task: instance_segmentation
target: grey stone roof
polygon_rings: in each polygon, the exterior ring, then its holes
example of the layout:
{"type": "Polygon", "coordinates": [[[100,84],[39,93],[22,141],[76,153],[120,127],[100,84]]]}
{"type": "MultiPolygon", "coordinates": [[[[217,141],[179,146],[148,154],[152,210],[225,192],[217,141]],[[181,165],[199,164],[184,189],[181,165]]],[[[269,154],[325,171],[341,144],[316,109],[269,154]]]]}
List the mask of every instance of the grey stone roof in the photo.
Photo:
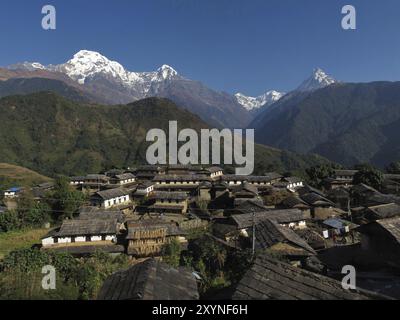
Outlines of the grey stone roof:
{"type": "Polygon", "coordinates": [[[184,192],[177,192],[159,191],[155,191],[151,198],[153,198],[159,200],[183,200],[188,199],[188,195],[184,192]]]}
{"type": "Polygon", "coordinates": [[[358,170],[334,170],[335,172],[335,176],[350,176],[354,177],[353,176],[358,173],[358,170]]]}
{"type": "Polygon", "coordinates": [[[223,169],[219,167],[215,166],[211,167],[209,167],[205,169],[207,171],[211,173],[215,173],[221,171],[223,171],[223,169]]]}
{"type": "Polygon", "coordinates": [[[108,220],[117,219],[118,222],[121,223],[124,221],[124,214],[119,210],[112,211],[110,210],[100,210],[96,207],[89,207],[86,209],[80,210],[80,213],[78,219],[81,220],[108,220]]]}
{"type": "MultiPolygon", "coordinates": [[[[267,219],[275,221],[280,224],[285,224],[295,222],[304,221],[305,219],[304,215],[302,211],[298,209],[288,209],[284,210],[277,210],[263,211],[255,212],[255,219],[256,223],[267,219]]],[[[231,217],[239,229],[245,229],[250,228],[253,224],[253,214],[251,213],[235,215],[231,217]]]]}
{"type": "Polygon", "coordinates": [[[100,300],[198,300],[199,296],[196,279],[190,270],[183,268],[176,269],[154,259],[149,259],[126,270],[115,273],[108,278],[101,289],[98,298],[100,300]]]}
{"type": "Polygon", "coordinates": [[[310,205],[315,206],[334,206],[334,203],[328,199],[319,195],[315,193],[309,193],[301,196],[301,199],[310,205]]]}
{"type": "Polygon", "coordinates": [[[126,190],[122,188],[114,188],[116,189],[111,189],[100,191],[94,194],[94,196],[97,196],[103,199],[103,200],[107,200],[110,199],[124,196],[129,195],[129,191],[126,190]]]}
{"type": "Polygon", "coordinates": [[[396,241],[400,243],[400,219],[399,217],[395,217],[397,218],[394,218],[379,220],[377,222],[380,226],[389,232],[396,240],[396,241]]]}
{"type": "Polygon", "coordinates": [[[255,211],[255,212],[266,211],[268,210],[264,205],[259,203],[259,201],[255,201],[250,199],[251,200],[246,200],[241,203],[234,208],[238,211],[244,212],[242,213],[245,214],[255,211]]]}
{"type": "Polygon", "coordinates": [[[384,235],[388,236],[400,244],[400,217],[396,217],[394,218],[384,219],[373,222],[360,226],[357,231],[364,234],[376,235],[377,238],[383,240],[384,235]]]}
{"type": "Polygon", "coordinates": [[[239,181],[244,182],[244,181],[256,183],[267,183],[272,181],[273,180],[279,179],[282,177],[281,176],[277,174],[272,173],[264,176],[253,176],[233,175],[226,175],[221,177],[221,181],[239,181]]]}
{"type": "Polygon", "coordinates": [[[233,296],[233,300],[365,300],[374,299],[378,300],[387,298],[362,290],[344,290],[340,282],[290,265],[271,258],[266,254],[258,256],[250,270],[245,275],[237,286],[233,296]]]}
{"type": "Polygon", "coordinates": [[[283,200],[282,203],[285,207],[289,208],[300,207],[309,207],[309,205],[307,203],[297,196],[292,196],[283,200]]]}
{"type": "Polygon", "coordinates": [[[315,254],[315,251],[308,244],[305,240],[304,240],[292,230],[290,228],[282,226],[273,221],[266,219],[268,220],[263,220],[257,223],[255,227],[256,233],[256,247],[259,249],[264,249],[269,248],[274,245],[280,243],[287,243],[296,247],[303,249],[309,253],[315,254]]]}
{"type": "Polygon", "coordinates": [[[188,174],[180,175],[172,175],[168,174],[170,175],[158,175],[154,177],[153,181],[158,182],[172,181],[181,182],[195,182],[206,181],[210,181],[209,177],[205,175],[188,174]]]}
{"type": "Polygon", "coordinates": [[[382,219],[395,217],[400,215],[400,205],[393,203],[389,203],[391,204],[385,204],[376,206],[368,207],[368,210],[373,213],[373,214],[377,220],[382,219]]]}
{"type": "Polygon", "coordinates": [[[101,174],[88,174],[85,178],[85,180],[99,180],[108,181],[109,179],[109,177],[105,175],[101,174]]]}
{"type": "Polygon", "coordinates": [[[256,196],[257,194],[258,196],[258,189],[257,187],[246,182],[243,182],[240,186],[236,186],[232,187],[232,192],[234,192],[235,196],[242,194],[245,194],[250,193],[256,196]]]}
{"type": "Polygon", "coordinates": [[[135,179],[135,175],[134,175],[131,173],[125,173],[121,174],[118,174],[113,176],[113,178],[115,178],[121,180],[135,179]]]}
{"type": "Polygon", "coordinates": [[[285,181],[292,184],[293,183],[298,183],[303,182],[303,179],[302,179],[298,177],[286,177],[282,179],[284,180],[282,181],[285,181]]]}
{"type": "Polygon", "coordinates": [[[65,220],[62,224],[61,228],[54,236],[60,237],[77,236],[81,236],[110,235],[117,234],[118,230],[117,229],[118,223],[117,219],[113,218],[111,219],[81,220],[65,220]]]}

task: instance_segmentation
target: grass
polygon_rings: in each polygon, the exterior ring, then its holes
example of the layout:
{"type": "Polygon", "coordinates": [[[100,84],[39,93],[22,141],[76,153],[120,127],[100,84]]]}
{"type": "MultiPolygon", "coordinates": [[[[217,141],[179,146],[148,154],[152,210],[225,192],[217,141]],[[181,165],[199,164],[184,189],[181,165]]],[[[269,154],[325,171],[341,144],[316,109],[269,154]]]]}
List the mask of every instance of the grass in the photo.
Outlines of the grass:
{"type": "Polygon", "coordinates": [[[38,173],[23,167],[18,166],[4,163],[0,163],[0,177],[8,180],[12,181],[19,186],[31,186],[35,184],[38,184],[51,181],[51,179],[38,173]]]}
{"type": "Polygon", "coordinates": [[[9,253],[15,250],[29,248],[36,244],[40,244],[41,238],[50,231],[47,229],[30,229],[26,230],[16,231],[5,233],[0,233],[0,261],[9,253]]]}

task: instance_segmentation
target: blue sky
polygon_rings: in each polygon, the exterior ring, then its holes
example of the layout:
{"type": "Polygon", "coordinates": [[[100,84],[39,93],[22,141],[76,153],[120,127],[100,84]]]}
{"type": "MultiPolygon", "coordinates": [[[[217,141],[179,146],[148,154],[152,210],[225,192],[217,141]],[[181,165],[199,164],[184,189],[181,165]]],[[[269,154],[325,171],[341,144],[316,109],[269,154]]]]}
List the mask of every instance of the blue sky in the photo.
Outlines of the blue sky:
{"type": "Polygon", "coordinates": [[[400,2],[395,0],[219,0],[46,0],[1,0],[0,5],[0,38],[2,43],[0,53],[0,66],[27,60],[45,63],[63,63],[80,49],[95,50],[121,63],[128,69],[134,71],[149,71],[168,63],[186,77],[201,81],[213,88],[232,93],[239,91],[251,95],[256,95],[270,89],[291,90],[309,75],[314,67],[320,67],[339,80],[351,82],[359,82],[379,80],[400,80],[400,2]],[[44,31],[41,27],[41,7],[46,4],[53,4],[57,10],[57,31],[44,31]],[[348,3],[357,8],[357,31],[344,31],[341,27],[341,8],[348,3]]]}

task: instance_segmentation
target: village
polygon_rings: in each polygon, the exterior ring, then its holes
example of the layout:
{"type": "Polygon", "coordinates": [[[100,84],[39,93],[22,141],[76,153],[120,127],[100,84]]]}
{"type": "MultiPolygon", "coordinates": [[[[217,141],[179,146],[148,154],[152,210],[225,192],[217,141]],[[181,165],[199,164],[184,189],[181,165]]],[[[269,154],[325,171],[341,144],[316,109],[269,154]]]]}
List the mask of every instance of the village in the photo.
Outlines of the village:
{"type": "MultiPolygon", "coordinates": [[[[322,182],[323,190],[312,187],[302,178],[270,172],[260,176],[244,176],[227,174],[219,167],[172,165],[166,166],[147,165],[124,170],[114,169],[103,173],[69,178],[70,187],[86,194],[87,199],[73,218],[67,218],[56,226],[48,226],[49,232],[41,239],[40,250],[48,252],[64,252],[79,258],[101,251],[114,256],[122,255],[129,256],[131,267],[113,274],[103,283],[98,300],[127,300],[140,299],[163,300],[169,299],[186,300],[199,299],[199,287],[202,281],[201,270],[191,270],[180,265],[172,267],[164,261],[165,248],[169,245],[179,245],[182,253],[201,235],[228,252],[248,252],[252,261],[236,283],[217,291],[206,297],[213,299],[376,299],[400,298],[400,195],[400,175],[386,173],[383,184],[385,193],[365,184],[353,184],[357,170],[337,170],[322,182]],[[341,285],[342,269],[347,264],[357,269],[357,289],[347,290],[341,285]]],[[[0,213],[14,209],[23,190],[17,186],[4,192],[0,213]]],[[[46,183],[33,187],[36,202],[42,201],[55,184],[46,183]]]]}

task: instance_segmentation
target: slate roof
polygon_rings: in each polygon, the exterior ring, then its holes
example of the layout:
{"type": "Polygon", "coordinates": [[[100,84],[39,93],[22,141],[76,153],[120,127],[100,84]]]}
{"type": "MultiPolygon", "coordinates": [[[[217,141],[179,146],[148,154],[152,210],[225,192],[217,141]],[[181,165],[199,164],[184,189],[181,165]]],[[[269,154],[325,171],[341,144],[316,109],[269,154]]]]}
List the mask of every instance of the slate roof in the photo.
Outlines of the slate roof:
{"type": "Polygon", "coordinates": [[[105,175],[101,174],[88,174],[85,178],[85,180],[99,180],[108,181],[109,179],[110,178],[105,175]]]}
{"type": "Polygon", "coordinates": [[[379,296],[373,293],[362,290],[344,290],[340,282],[290,265],[271,258],[266,253],[257,257],[253,265],[238,284],[233,295],[233,300],[355,300],[386,299],[386,297],[379,296]]]}
{"type": "Polygon", "coordinates": [[[135,179],[135,175],[134,175],[131,173],[125,173],[121,174],[118,174],[113,176],[113,178],[115,178],[121,180],[135,179]]]}
{"type": "Polygon", "coordinates": [[[400,181],[400,174],[384,174],[384,179],[395,181],[400,181]]]}
{"type": "Polygon", "coordinates": [[[353,190],[359,193],[366,193],[371,194],[377,193],[377,194],[381,193],[372,187],[365,184],[358,184],[360,185],[353,186],[352,189],[353,190]]]}
{"type": "Polygon", "coordinates": [[[245,194],[250,193],[254,195],[258,195],[258,189],[257,187],[246,182],[244,182],[239,186],[235,186],[232,190],[235,194],[235,196],[237,196],[241,194],[245,194]]]}
{"type": "Polygon", "coordinates": [[[186,193],[184,192],[176,192],[160,191],[156,191],[152,196],[152,198],[159,200],[186,200],[188,197],[186,193]]]}
{"type": "Polygon", "coordinates": [[[80,211],[78,219],[81,220],[108,220],[117,219],[118,222],[121,223],[124,221],[124,214],[119,210],[112,211],[100,210],[99,211],[97,207],[88,207],[88,208],[81,210],[80,211]]]}
{"type": "Polygon", "coordinates": [[[101,235],[106,235],[117,234],[117,227],[118,223],[117,219],[113,218],[114,219],[107,219],[85,220],[65,220],[62,224],[61,229],[56,233],[56,237],[80,236],[101,235]]]}
{"type": "Polygon", "coordinates": [[[215,166],[207,168],[205,170],[211,173],[215,173],[221,171],[223,171],[223,169],[219,167],[215,166]]]}
{"type": "Polygon", "coordinates": [[[363,234],[374,234],[381,239],[384,234],[389,236],[397,242],[400,243],[400,217],[396,217],[394,218],[384,219],[373,222],[361,226],[356,230],[363,234]]]}
{"type": "Polygon", "coordinates": [[[72,182],[75,181],[84,181],[86,178],[86,176],[73,176],[68,179],[72,182]]]}
{"type": "Polygon", "coordinates": [[[269,173],[265,173],[264,176],[267,177],[272,180],[281,179],[283,176],[275,172],[267,172],[269,173]]]}
{"type": "Polygon", "coordinates": [[[140,183],[137,188],[140,189],[147,189],[148,187],[155,186],[155,182],[151,181],[145,181],[141,183],[140,183]]]}
{"type": "Polygon", "coordinates": [[[400,218],[396,217],[397,218],[394,218],[379,220],[377,222],[380,226],[389,232],[396,240],[396,241],[400,243],[400,218]]]}
{"type": "Polygon", "coordinates": [[[149,259],[126,270],[115,273],[108,278],[101,289],[97,300],[199,300],[199,295],[196,280],[192,272],[187,269],[183,268],[176,269],[154,259],[149,259]]]}
{"type": "Polygon", "coordinates": [[[235,209],[238,211],[242,211],[243,213],[247,213],[252,212],[253,209],[256,212],[264,211],[268,210],[265,206],[259,203],[259,201],[250,200],[246,200],[244,201],[238,205],[237,205],[235,209]]]}
{"type": "Polygon", "coordinates": [[[356,173],[357,175],[358,170],[334,170],[335,172],[335,176],[351,176],[353,177],[356,173]]]}
{"type": "Polygon", "coordinates": [[[386,204],[375,206],[368,207],[368,210],[373,213],[374,216],[378,219],[382,219],[395,217],[400,215],[400,205],[393,203],[389,203],[391,204],[386,204]]]}
{"type": "Polygon", "coordinates": [[[142,171],[160,171],[164,169],[160,166],[156,165],[143,165],[136,169],[137,172],[142,171]]]}
{"type": "Polygon", "coordinates": [[[371,195],[368,199],[371,203],[380,204],[386,204],[393,203],[400,204],[400,196],[398,196],[390,194],[386,194],[376,193],[378,194],[371,195]]]}
{"type": "Polygon", "coordinates": [[[349,191],[344,188],[340,187],[341,188],[336,188],[328,192],[328,197],[333,198],[348,198],[350,195],[349,191]]]}
{"type": "Polygon", "coordinates": [[[298,177],[286,177],[282,179],[284,180],[282,181],[285,181],[292,184],[294,183],[298,183],[303,182],[303,179],[302,179],[298,177]]]}
{"type": "Polygon", "coordinates": [[[261,249],[265,249],[269,248],[274,245],[280,243],[287,243],[303,249],[309,253],[315,254],[315,251],[308,244],[305,240],[304,240],[292,230],[290,228],[282,226],[270,220],[263,220],[256,224],[255,228],[256,232],[256,248],[261,249]]]}
{"type": "Polygon", "coordinates": [[[221,177],[221,181],[240,181],[244,182],[244,181],[256,183],[267,183],[272,181],[273,180],[279,179],[283,176],[278,175],[280,174],[271,173],[264,176],[253,176],[233,175],[226,175],[221,177]]]}
{"type": "Polygon", "coordinates": [[[94,196],[98,196],[104,200],[106,200],[110,199],[124,196],[129,195],[129,192],[127,190],[120,188],[114,188],[116,189],[111,189],[100,191],[95,193],[94,196]]]}
{"type": "Polygon", "coordinates": [[[285,207],[290,208],[300,207],[309,208],[309,206],[307,203],[297,196],[292,196],[283,200],[282,203],[285,207]]]}
{"type": "Polygon", "coordinates": [[[174,181],[179,182],[195,182],[206,181],[210,181],[209,177],[205,175],[188,174],[178,175],[173,175],[167,174],[169,175],[158,175],[154,177],[153,181],[158,182],[174,181]]]}
{"type": "MultiPolygon", "coordinates": [[[[267,219],[275,221],[280,224],[285,224],[295,222],[304,221],[305,219],[304,215],[302,211],[298,209],[288,209],[284,210],[275,210],[255,212],[255,221],[256,223],[263,220],[267,219]]],[[[246,214],[233,215],[231,218],[239,229],[245,229],[250,228],[253,224],[253,213],[248,213],[246,214]]]]}
{"type": "Polygon", "coordinates": [[[319,195],[315,193],[309,193],[301,196],[301,199],[307,203],[313,206],[334,206],[334,203],[328,199],[319,195]]]}
{"type": "Polygon", "coordinates": [[[315,193],[316,194],[323,197],[326,197],[326,194],[321,190],[314,188],[307,184],[308,185],[306,185],[298,190],[298,193],[301,194],[315,193]]]}

